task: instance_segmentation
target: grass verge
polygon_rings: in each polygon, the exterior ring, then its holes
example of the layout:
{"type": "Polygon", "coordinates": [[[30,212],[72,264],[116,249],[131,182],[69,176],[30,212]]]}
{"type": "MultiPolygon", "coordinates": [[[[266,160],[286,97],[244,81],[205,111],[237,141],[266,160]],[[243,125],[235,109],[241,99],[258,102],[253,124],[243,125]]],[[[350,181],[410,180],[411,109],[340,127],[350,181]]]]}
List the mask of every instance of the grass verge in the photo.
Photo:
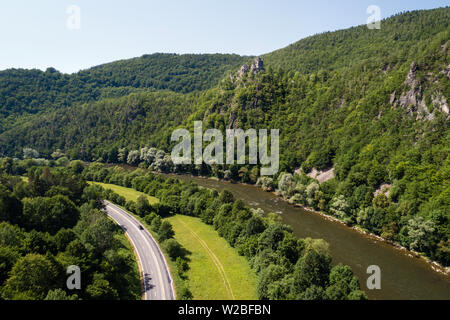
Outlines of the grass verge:
{"type": "Polygon", "coordinates": [[[137,201],[138,197],[141,196],[146,196],[150,204],[154,204],[158,202],[159,202],[159,200],[146,194],[135,190],[131,188],[128,188],[112,184],[108,184],[97,182],[89,182],[89,184],[96,184],[101,186],[106,189],[110,189],[116,193],[123,196],[128,201],[137,201]]]}
{"type": "Polygon", "coordinates": [[[257,279],[255,274],[251,269],[246,259],[238,254],[223,238],[219,236],[212,226],[204,224],[200,219],[181,215],[177,215],[166,219],[172,224],[175,234],[175,239],[190,252],[189,259],[190,270],[188,271],[189,287],[193,295],[195,300],[250,300],[257,299],[256,292],[256,285],[257,279]]]}
{"type": "MultiPolygon", "coordinates": [[[[256,287],[257,278],[244,257],[238,255],[237,251],[228,244],[226,240],[219,236],[212,226],[203,223],[200,219],[181,215],[177,215],[172,217],[166,218],[172,225],[175,232],[175,239],[190,253],[188,257],[190,269],[187,273],[188,286],[195,300],[257,300],[256,287]]],[[[110,189],[125,197],[127,201],[136,201],[138,197],[142,195],[147,196],[151,204],[158,202],[158,199],[137,191],[133,189],[115,185],[95,182],[88,182],[100,185],[106,189],[110,189]]],[[[179,276],[175,262],[171,260],[162,247],[165,256],[173,279],[176,293],[185,286],[185,280],[179,276]]],[[[157,235],[142,218],[134,214],[130,213],[142,223],[157,240],[157,235]]]]}
{"type": "Polygon", "coordinates": [[[123,251],[119,254],[126,256],[129,260],[132,266],[132,271],[126,275],[126,277],[130,290],[130,300],[140,300],[142,297],[142,293],[143,291],[142,286],[141,275],[138,264],[134,249],[131,244],[130,241],[124,232],[114,236],[120,241],[125,248],[121,248],[120,251],[123,251]]]}

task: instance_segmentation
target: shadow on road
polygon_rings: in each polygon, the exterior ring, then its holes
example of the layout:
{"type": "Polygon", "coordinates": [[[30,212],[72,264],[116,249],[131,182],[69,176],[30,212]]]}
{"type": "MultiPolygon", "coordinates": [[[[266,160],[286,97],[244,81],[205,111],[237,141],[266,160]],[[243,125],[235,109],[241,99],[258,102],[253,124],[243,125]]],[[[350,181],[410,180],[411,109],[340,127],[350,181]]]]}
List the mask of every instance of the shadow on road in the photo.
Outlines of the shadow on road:
{"type": "Polygon", "coordinates": [[[149,291],[155,287],[154,285],[150,283],[152,279],[149,274],[145,273],[147,274],[144,274],[144,288],[146,288],[146,291],[149,291]]]}

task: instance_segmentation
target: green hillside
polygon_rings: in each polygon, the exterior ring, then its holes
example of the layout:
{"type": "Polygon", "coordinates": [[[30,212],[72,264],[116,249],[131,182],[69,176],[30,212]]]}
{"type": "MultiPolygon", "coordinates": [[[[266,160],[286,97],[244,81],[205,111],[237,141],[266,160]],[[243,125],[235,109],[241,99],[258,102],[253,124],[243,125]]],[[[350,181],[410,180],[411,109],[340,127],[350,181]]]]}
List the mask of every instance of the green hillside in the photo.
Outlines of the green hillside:
{"type": "Polygon", "coordinates": [[[0,72],[0,132],[13,125],[18,116],[37,113],[43,111],[50,111],[76,104],[127,95],[133,92],[145,90],[167,90],[185,93],[198,90],[204,90],[216,86],[221,78],[229,71],[237,68],[249,58],[236,55],[214,54],[195,55],[159,54],[152,54],[133,59],[119,61],[99,66],[70,75],[61,73],[51,67],[45,71],[35,70],[11,69],[0,72]]]}
{"type": "MultiPolygon", "coordinates": [[[[119,157],[119,148],[128,152],[145,147],[156,147],[167,152],[171,150],[170,136],[174,128],[181,126],[191,128],[194,120],[202,120],[205,128],[280,128],[281,172],[291,173],[300,168],[304,171],[334,169],[335,177],[319,186],[304,177],[281,174],[275,177],[273,183],[282,195],[294,203],[310,206],[333,215],[351,225],[356,224],[365,229],[420,252],[446,265],[450,264],[449,220],[450,206],[450,176],[449,83],[450,11],[450,7],[433,10],[404,13],[383,21],[381,31],[360,27],[314,36],[263,57],[265,68],[258,71],[238,72],[239,66],[248,59],[237,58],[232,77],[220,70],[221,82],[207,90],[184,94],[167,91],[135,92],[127,96],[86,103],[82,106],[76,105],[39,115],[21,118],[8,130],[0,134],[0,155],[21,156],[23,147],[32,147],[47,157],[58,148],[73,158],[90,161],[100,159],[106,162],[127,162],[126,157],[119,157]],[[385,196],[378,189],[384,184],[390,187],[385,196]]],[[[184,172],[230,178],[238,181],[255,183],[258,178],[258,167],[183,167],[184,172]]],[[[89,78],[102,80],[104,84],[140,87],[128,77],[128,62],[91,69],[89,78]]],[[[150,165],[138,152],[133,164],[150,165]]],[[[205,79],[199,72],[199,89],[206,89],[208,85],[200,85],[205,79]]],[[[136,72],[136,79],[141,79],[142,73],[136,72]]],[[[85,85],[97,86],[87,81],[85,85]]]]}
{"type": "Polygon", "coordinates": [[[449,12],[448,8],[425,11],[416,11],[403,13],[381,21],[381,30],[370,30],[364,25],[334,32],[328,32],[303,39],[287,47],[262,56],[266,63],[274,67],[279,67],[305,74],[316,72],[322,69],[328,71],[352,67],[359,67],[365,70],[378,70],[382,68],[390,68],[394,65],[417,58],[435,36],[449,30],[449,12]]]}

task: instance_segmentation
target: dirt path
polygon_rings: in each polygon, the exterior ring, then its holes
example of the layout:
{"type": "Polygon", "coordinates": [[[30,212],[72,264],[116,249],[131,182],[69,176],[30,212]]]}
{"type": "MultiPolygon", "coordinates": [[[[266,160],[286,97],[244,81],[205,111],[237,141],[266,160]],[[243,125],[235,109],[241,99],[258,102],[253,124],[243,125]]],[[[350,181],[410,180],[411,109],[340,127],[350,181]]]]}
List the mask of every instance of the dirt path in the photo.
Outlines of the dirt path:
{"type": "Polygon", "coordinates": [[[229,294],[232,298],[232,300],[235,300],[235,297],[233,293],[231,285],[223,267],[223,266],[220,261],[214,253],[202,239],[198,236],[196,232],[191,229],[188,225],[179,219],[179,222],[184,225],[189,232],[194,236],[205,249],[210,256],[224,282],[224,285],[229,294]]]}

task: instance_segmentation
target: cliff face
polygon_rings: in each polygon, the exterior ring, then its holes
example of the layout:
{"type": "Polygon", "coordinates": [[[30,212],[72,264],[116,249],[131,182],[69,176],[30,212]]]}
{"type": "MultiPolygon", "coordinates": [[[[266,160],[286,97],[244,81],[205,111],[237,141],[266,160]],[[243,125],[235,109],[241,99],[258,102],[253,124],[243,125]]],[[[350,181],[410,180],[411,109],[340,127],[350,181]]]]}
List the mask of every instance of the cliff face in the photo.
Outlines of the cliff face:
{"type": "MultiPolygon", "coordinates": [[[[438,81],[437,76],[432,73],[428,73],[423,79],[419,80],[417,77],[417,73],[420,69],[417,63],[412,62],[410,69],[405,81],[405,84],[409,90],[401,94],[399,98],[396,97],[396,92],[393,92],[390,99],[390,103],[395,106],[404,108],[411,117],[416,117],[416,120],[425,120],[432,121],[435,117],[435,111],[437,110],[449,116],[449,108],[447,98],[438,90],[433,90],[429,95],[429,99],[428,104],[424,92],[423,86],[431,87],[431,84],[438,81]]],[[[450,73],[445,69],[440,72],[448,78],[450,73]]]]}
{"type": "MultiPolygon", "coordinates": [[[[247,64],[242,65],[242,66],[237,72],[237,78],[241,78],[251,72],[251,74],[255,75],[260,72],[265,70],[263,61],[260,57],[256,57],[258,58],[255,58],[250,66],[247,64]]],[[[231,76],[232,81],[233,80],[233,76],[231,76]]]]}

